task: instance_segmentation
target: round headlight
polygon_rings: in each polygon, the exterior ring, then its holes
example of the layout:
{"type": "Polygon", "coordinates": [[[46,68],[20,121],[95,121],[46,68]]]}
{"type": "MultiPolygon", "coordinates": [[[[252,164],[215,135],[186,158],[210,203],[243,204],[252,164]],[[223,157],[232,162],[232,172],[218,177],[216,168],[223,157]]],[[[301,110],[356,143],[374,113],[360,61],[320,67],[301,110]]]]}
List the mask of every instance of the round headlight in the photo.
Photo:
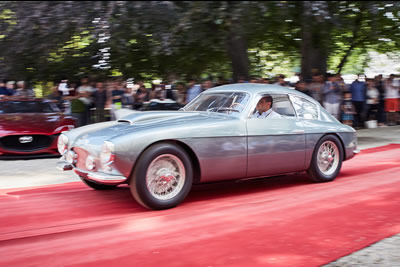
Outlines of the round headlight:
{"type": "Polygon", "coordinates": [[[62,134],[58,137],[57,145],[58,151],[61,155],[64,155],[66,153],[68,146],[68,137],[66,135],[62,134]]]}
{"type": "Polygon", "coordinates": [[[95,168],[95,160],[93,156],[89,155],[86,160],[86,164],[85,164],[87,169],[90,170],[94,170],[95,168]]]}
{"type": "Polygon", "coordinates": [[[77,160],[77,154],[71,150],[69,151],[65,154],[65,159],[67,163],[72,164],[76,164],[77,160]]]}
{"type": "Polygon", "coordinates": [[[102,147],[101,153],[100,155],[100,159],[103,166],[111,164],[114,160],[114,144],[109,141],[105,141],[102,147]]]}

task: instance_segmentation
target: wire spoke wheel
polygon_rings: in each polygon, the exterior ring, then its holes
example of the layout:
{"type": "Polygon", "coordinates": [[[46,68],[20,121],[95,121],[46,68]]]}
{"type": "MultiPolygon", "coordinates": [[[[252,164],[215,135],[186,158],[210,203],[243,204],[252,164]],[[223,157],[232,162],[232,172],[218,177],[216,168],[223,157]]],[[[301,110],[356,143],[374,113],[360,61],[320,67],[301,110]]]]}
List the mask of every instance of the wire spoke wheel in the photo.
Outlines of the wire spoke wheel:
{"type": "Polygon", "coordinates": [[[151,195],[155,198],[159,200],[168,200],[174,198],[182,189],[185,183],[186,175],[185,168],[183,162],[179,158],[174,155],[170,154],[163,154],[154,159],[150,164],[147,170],[146,177],[146,182],[147,188],[151,195]]]}
{"type": "Polygon", "coordinates": [[[317,158],[317,164],[320,171],[325,175],[332,175],[336,170],[339,164],[339,150],[337,146],[334,142],[330,141],[324,141],[319,148],[317,158]]]}

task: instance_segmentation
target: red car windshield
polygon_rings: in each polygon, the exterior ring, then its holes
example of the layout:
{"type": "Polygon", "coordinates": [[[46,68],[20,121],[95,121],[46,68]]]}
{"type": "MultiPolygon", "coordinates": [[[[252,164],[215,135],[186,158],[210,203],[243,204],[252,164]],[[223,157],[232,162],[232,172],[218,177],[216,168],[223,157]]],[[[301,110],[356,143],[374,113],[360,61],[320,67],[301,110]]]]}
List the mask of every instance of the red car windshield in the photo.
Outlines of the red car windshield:
{"type": "Polygon", "coordinates": [[[33,101],[3,101],[5,102],[0,102],[0,114],[15,113],[51,113],[58,112],[58,109],[53,105],[49,102],[33,101]]]}

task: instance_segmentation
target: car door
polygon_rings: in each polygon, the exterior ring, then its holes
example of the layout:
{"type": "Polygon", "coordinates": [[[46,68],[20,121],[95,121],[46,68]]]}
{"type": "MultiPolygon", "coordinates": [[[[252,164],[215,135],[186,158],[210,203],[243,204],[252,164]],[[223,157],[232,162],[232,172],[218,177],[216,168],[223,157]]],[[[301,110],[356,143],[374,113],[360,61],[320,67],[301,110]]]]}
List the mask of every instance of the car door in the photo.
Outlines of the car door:
{"type": "MultiPolygon", "coordinates": [[[[293,107],[287,94],[270,94],[273,99],[272,109],[282,116],[279,118],[251,118],[251,114],[246,122],[248,135],[248,160],[247,177],[259,177],[291,172],[304,170],[305,162],[305,131],[301,120],[296,117],[293,107]]],[[[262,94],[257,98],[260,99],[266,94],[262,94]]],[[[254,112],[256,107],[257,100],[254,104],[254,112]]]]}

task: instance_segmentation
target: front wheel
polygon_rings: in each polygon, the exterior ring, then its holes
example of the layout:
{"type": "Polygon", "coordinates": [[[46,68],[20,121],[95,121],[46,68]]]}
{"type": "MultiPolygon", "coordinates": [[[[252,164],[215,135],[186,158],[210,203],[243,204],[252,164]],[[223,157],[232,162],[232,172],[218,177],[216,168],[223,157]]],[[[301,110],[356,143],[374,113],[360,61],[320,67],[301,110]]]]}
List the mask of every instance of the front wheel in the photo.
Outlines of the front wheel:
{"type": "Polygon", "coordinates": [[[184,149],[176,145],[169,143],[161,143],[152,146],[145,151],[139,159],[134,170],[130,183],[131,192],[136,201],[143,206],[150,209],[166,209],[174,207],[183,201],[188,194],[191,188],[193,179],[193,170],[190,158],[184,149]]]}
{"type": "Polygon", "coordinates": [[[336,136],[332,135],[328,135],[321,138],[315,147],[310,167],[307,172],[312,180],[315,182],[327,182],[331,181],[335,179],[339,173],[342,165],[343,157],[343,151],[340,140],[336,136]]]}

